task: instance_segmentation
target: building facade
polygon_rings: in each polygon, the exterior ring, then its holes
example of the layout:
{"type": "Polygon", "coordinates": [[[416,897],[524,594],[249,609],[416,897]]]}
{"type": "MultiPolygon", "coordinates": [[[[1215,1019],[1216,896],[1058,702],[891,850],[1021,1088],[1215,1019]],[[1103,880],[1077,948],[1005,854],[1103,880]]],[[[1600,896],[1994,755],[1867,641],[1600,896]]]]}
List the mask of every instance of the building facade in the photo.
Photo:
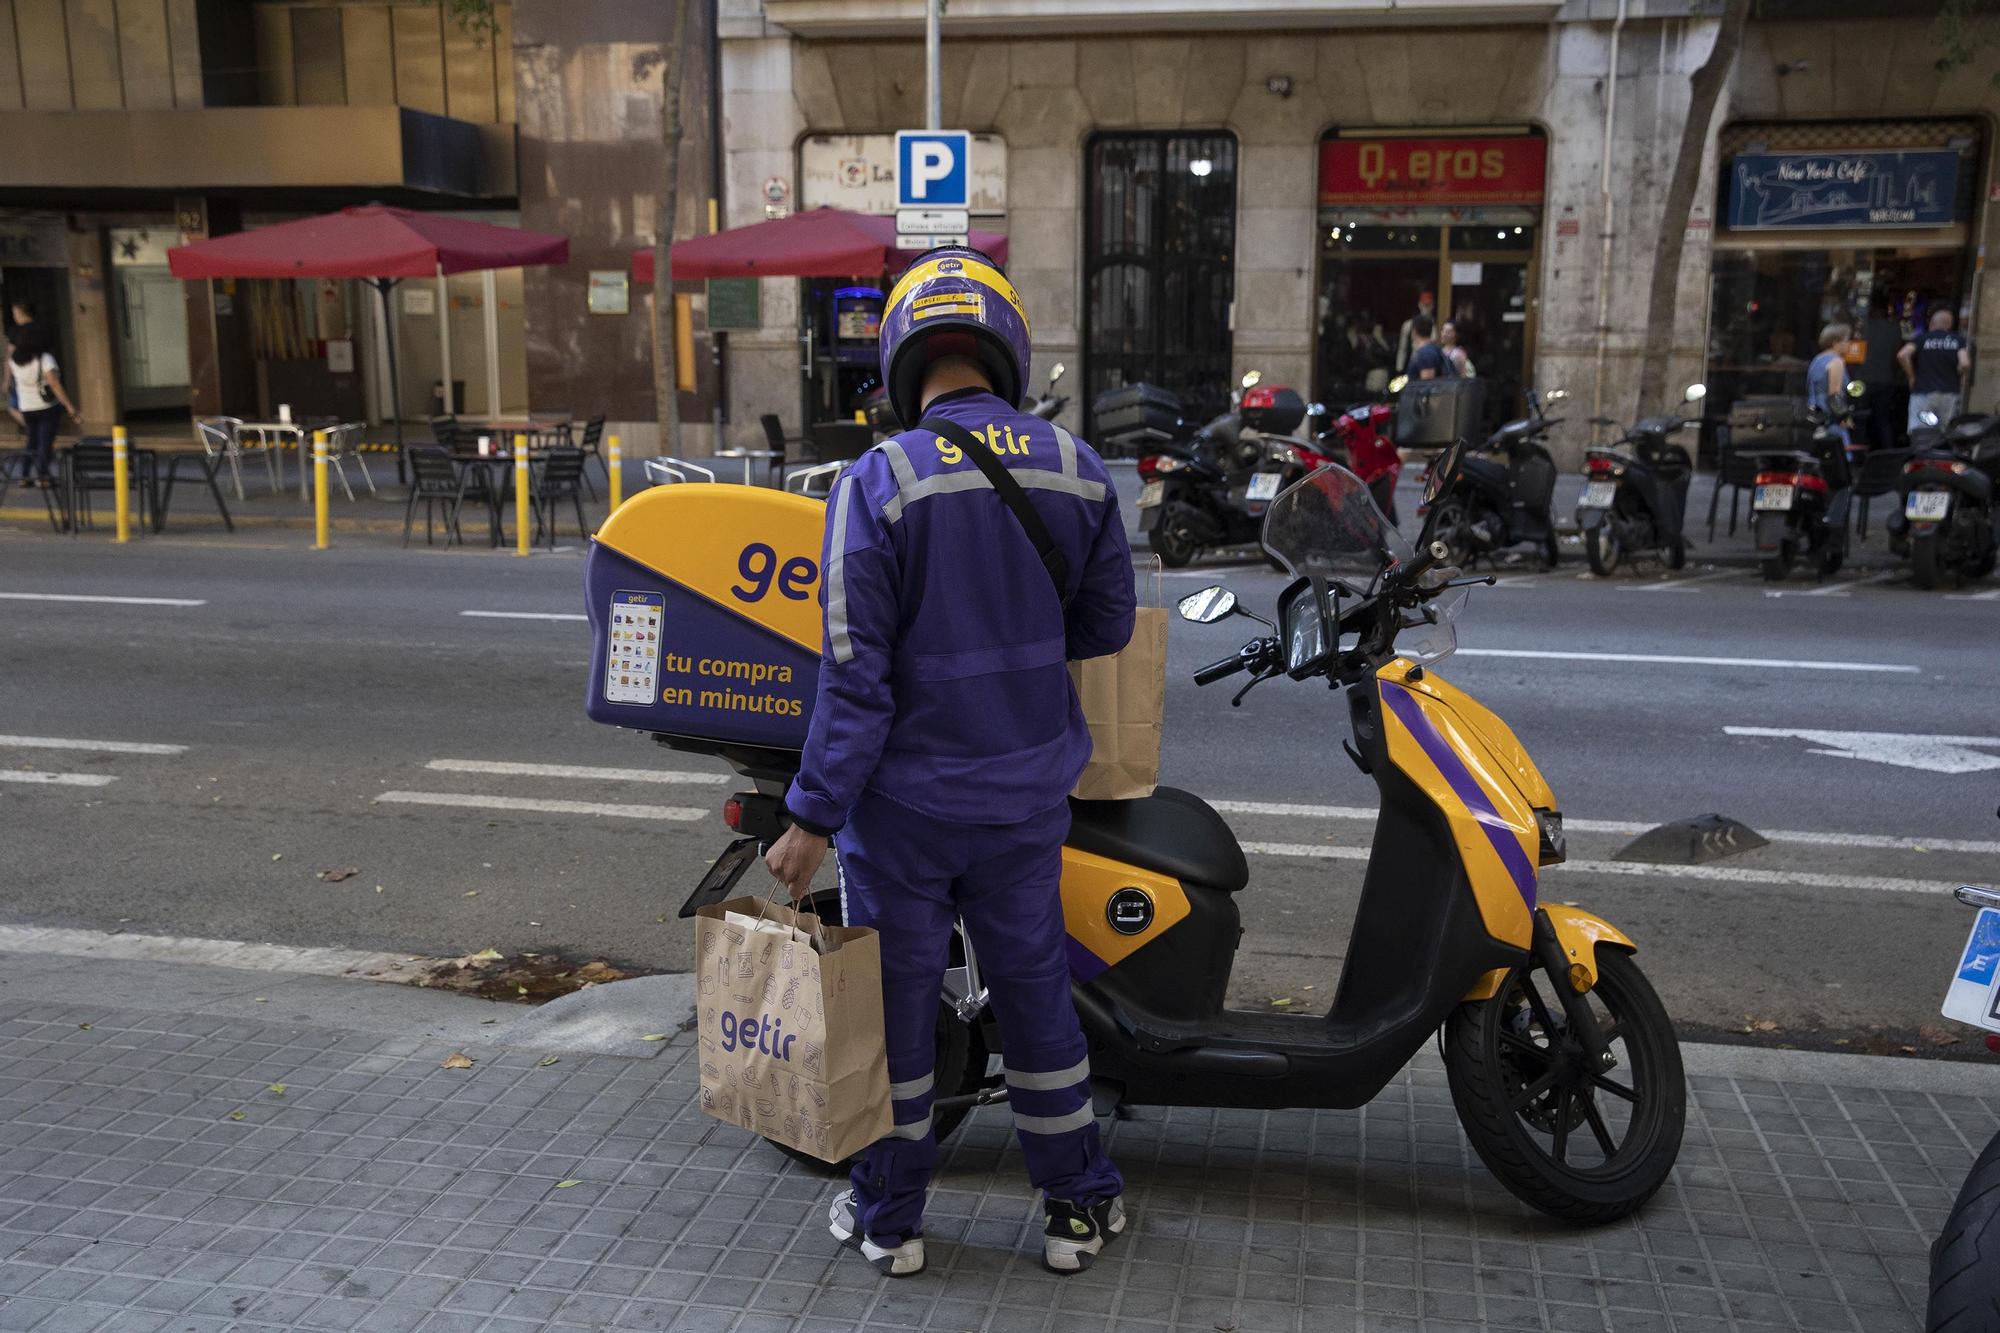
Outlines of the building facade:
{"type": "MultiPolygon", "coordinates": [[[[1329,401],[1360,397],[1393,373],[1404,323],[1427,293],[1469,350],[1496,414],[1515,410],[1527,386],[1568,389],[1573,417],[1634,415],[1649,285],[1693,73],[1710,51],[1717,21],[1649,0],[1554,4],[1467,0],[1421,8],[1283,0],[1134,6],[1103,0],[952,0],[943,27],[943,125],[977,132],[1000,174],[975,225],[1008,235],[1009,266],[1034,318],[1038,380],[1056,360],[1076,373],[1078,426],[1097,392],[1143,378],[1210,406],[1249,368],[1329,401]]],[[[1987,342],[2000,335],[2000,305],[1978,255],[2000,238],[1992,126],[2000,95],[1978,63],[1941,74],[1928,18],[1789,18],[1769,3],[1751,25],[1708,145],[1698,206],[1687,225],[1670,380],[1716,380],[1719,394],[1800,393],[1822,323],[1862,316],[1883,298],[1904,321],[1947,303],[1987,342]],[[1780,193],[1771,182],[1792,171],[1882,175],[1894,200],[1834,188],[1780,193]]],[[[884,211],[870,171],[824,162],[875,162],[893,130],[923,125],[924,73],[919,7],[889,0],[719,0],[725,202],[730,226],[825,202],[884,211]]],[[[729,437],[747,444],[764,411],[795,421],[846,415],[865,375],[831,385],[814,366],[831,291],[790,280],[764,279],[759,328],[730,335],[729,437]]]]}

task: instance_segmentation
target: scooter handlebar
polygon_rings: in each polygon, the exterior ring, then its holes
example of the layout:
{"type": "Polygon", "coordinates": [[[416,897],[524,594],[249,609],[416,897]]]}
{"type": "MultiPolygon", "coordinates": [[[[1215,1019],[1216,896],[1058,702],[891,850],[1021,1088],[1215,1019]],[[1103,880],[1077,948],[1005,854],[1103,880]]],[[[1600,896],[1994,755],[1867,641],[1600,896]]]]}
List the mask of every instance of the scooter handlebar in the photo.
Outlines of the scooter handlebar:
{"type": "Polygon", "coordinates": [[[1204,686],[1215,683],[1247,669],[1249,663],[1239,654],[1211,664],[1196,671],[1193,678],[1198,685],[1204,686]]]}

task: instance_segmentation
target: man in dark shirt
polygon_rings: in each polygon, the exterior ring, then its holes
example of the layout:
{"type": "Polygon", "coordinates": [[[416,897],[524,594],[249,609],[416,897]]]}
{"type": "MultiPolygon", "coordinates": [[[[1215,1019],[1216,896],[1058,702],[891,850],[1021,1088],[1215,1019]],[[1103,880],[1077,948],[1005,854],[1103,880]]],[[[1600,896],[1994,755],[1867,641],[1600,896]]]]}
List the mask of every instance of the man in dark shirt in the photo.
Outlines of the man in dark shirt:
{"type": "Polygon", "coordinates": [[[1429,315],[1419,315],[1411,322],[1412,349],[1405,371],[1411,379],[1424,380],[1455,377],[1455,368],[1434,341],[1434,321],[1429,315]]]}
{"type": "Polygon", "coordinates": [[[1925,413],[1934,415],[1938,424],[1945,424],[1958,413],[1971,368],[1969,340],[1954,330],[1954,312],[1941,306],[1932,310],[1927,331],[1904,346],[1897,355],[1899,363],[1910,380],[1911,394],[1906,428],[1912,433],[1927,424],[1923,419],[1925,413]]]}

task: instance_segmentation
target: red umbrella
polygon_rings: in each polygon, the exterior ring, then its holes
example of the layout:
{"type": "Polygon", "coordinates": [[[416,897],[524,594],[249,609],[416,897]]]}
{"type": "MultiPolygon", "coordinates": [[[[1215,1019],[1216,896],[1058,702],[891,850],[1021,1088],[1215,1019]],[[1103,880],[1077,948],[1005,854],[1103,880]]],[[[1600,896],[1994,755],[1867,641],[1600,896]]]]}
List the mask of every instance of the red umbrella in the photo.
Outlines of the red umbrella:
{"type": "MultiPolygon", "coordinates": [[[[674,243],[672,257],[675,279],[778,276],[841,277],[899,272],[921,251],[898,249],[895,218],[824,207],[674,243]]],[[[1007,253],[1007,238],[999,233],[973,231],[968,243],[1004,263],[1007,253]]],[[[652,249],[635,251],[632,271],[637,282],[650,283],[655,279],[652,249]]]]}
{"type": "MultiPolygon", "coordinates": [[[[394,321],[389,316],[389,289],[398,280],[531,265],[567,263],[569,242],[564,237],[448,216],[380,205],[368,205],[194,242],[168,250],[170,271],[181,279],[246,278],[352,278],[369,280],[380,296],[390,343],[389,360],[397,442],[402,443],[401,403],[394,346],[394,321]]],[[[444,372],[449,407],[449,367],[444,372]]],[[[441,318],[441,339],[447,335],[441,318]]]]}

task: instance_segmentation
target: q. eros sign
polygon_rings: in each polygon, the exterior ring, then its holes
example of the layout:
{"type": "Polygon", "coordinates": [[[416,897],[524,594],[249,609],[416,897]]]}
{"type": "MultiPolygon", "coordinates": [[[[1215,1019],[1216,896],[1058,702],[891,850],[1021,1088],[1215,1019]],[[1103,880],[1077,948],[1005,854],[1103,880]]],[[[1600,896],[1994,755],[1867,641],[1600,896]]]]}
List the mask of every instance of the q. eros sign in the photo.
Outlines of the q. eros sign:
{"type": "Polygon", "coordinates": [[[1535,204],[1544,200],[1547,144],[1537,136],[1516,137],[1420,138],[1328,138],[1321,143],[1319,190],[1321,205],[1401,206],[1431,204],[1535,204]]]}

